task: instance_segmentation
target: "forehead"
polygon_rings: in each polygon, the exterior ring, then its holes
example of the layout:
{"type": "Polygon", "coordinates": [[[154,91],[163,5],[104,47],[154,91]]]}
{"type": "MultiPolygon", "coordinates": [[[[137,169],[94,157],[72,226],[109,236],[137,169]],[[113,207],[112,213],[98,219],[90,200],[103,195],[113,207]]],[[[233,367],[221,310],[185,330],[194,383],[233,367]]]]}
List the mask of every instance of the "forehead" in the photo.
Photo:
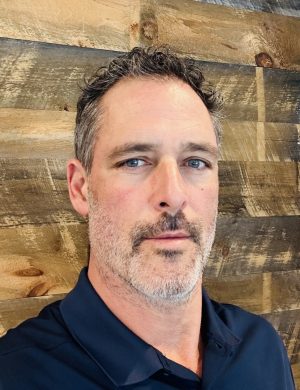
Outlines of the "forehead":
{"type": "Polygon", "coordinates": [[[152,143],[169,145],[186,142],[205,142],[216,146],[216,139],[212,121],[209,112],[200,98],[192,88],[181,80],[169,79],[137,78],[139,79],[126,79],[119,82],[108,91],[104,96],[101,103],[102,109],[102,118],[96,148],[98,143],[101,149],[120,144],[134,142],[152,143]]]}

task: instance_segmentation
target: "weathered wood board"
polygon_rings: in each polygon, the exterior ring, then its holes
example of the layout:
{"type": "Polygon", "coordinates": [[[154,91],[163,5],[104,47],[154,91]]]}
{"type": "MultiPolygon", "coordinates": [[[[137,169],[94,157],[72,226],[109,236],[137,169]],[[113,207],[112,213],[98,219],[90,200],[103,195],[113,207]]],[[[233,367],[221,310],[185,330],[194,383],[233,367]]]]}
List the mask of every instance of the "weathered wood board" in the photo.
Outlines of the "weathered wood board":
{"type": "Polygon", "coordinates": [[[246,121],[224,120],[221,122],[223,130],[222,135],[222,139],[220,153],[220,160],[231,161],[300,161],[300,156],[299,140],[300,134],[300,126],[288,123],[263,123],[246,121]],[[263,133],[258,132],[262,129],[263,133]]]}
{"type": "Polygon", "coordinates": [[[74,149],[73,145],[74,141],[75,112],[62,111],[38,110],[22,109],[0,108],[0,154],[1,158],[28,158],[30,155],[30,159],[41,158],[68,159],[74,156],[74,149]]]}
{"type": "Polygon", "coordinates": [[[267,12],[289,16],[296,17],[300,17],[300,4],[299,0],[246,0],[194,0],[203,3],[205,3],[228,6],[237,9],[244,9],[260,11],[267,12]]]}
{"type": "Polygon", "coordinates": [[[281,162],[244,162],[224,161],[220,163],[220,212],[223,214],[228,214],[262,217],[276,215],[280,216],[289,215],[299,215],[299,193],[298,184],[299,171],[297,163],[289,162],[284,162],[284,170],[281,162]]]}
{"type": "Polygon", "coordinates": [[[73,209],[68,197],[65,168],[65,161],[57,160],[23,160],[19,159],[15,160],[9,159],[0,161],[0,179],[2,182],[1,187],[0,210],[1,218],[0,226],[12,226],[26,224],[60,223],[68,223],[81,221],[73,209]]]}
{"type": "Polygon", "coordinates": [[[238,276],[250,274],[257,274],[280,271],[287,271],[298,270],[300,267],[300,216],[286,217],[288,216],[255,218],[243,217],[235,217],[220,215],[218,219],[215,242],[212,249],[209,262],[204,273],[210,278],[222,278],[228,276],[238,276]]]}
{"type": "Polygon", "coordinates": [[[212,61],[255,65],[255,55],[265,51],[273,58],[274,66],[291,69],[300,69],[298,54],[299,50],[299,41],[298,36],[300,21],[296,18],[280,15],[244,10],[192,1],[170,0],[114,0],[109,3],[103,0],[83,2],[75,0],[70,8],[68,1],[30,0],[23,1],[13,0],[9,2],[2,2],[0,6],[0,28],[2,37],[69,45],[83,47],[91,47],[114,50],[126,50],[139,44],[168,43],[178,51],[190,54],[202,59],[212,61]]]}
{"type": "Polygon", "coordinates": [[[240,275],[228,276],[222,275],[222,279],[205,277],[203,283],[208,290],[211,297],[218,301],[235,304],[255,313],[267,313],[281,311],[300,309],[300,299],[299,295],[300,283],[300,270],[288,271],[240,275]]]}
{"type": "MultiPolygon", "coordinates": [[[[73,156],[73,132],[75,124],[75,112],[4,108],[0,108],[0,154],[1,158],[40,158],[68,159],[73,156]]],[[[222,120],[222,142],[220,152],[220,160],[235,161],[300,161],[300,149],[298,143],[300,125],[285,123],[262,123],[264,131],[262,138],[258,140],[257,131],[257,122],[226,120],[222,120]],[[258,152],[258,148],[264,148],[264,158],[262,159],[258,152]]]]}
{"type": "Polygon", "coordinates": [[[138,21],[135,17],[139,2],[135,0],[99,0],[95,1],[91,0],[86,0],[83,2],[79,0],[73,0],[71,4],[68,0],[14,0],[0,3],[0,35],[4,37],[69,45],[83,47],[94,47],[115,50],[121,50],[126,51],[130,49],[130,26],[138,21]]]}
{"type": "Polygon", "coordinates": [[[263,52],[268,54],[272,59],[274,67],[300,70],[299,54],[300,46],[299,36],[300,26],[300,19],[281,15],[230,8],[225,6],[200,3],[195,1],[167,0],[141,0],[141,24],[143,43],[147,45],[168,43],[172,48],[181,53],[187,53],[203,60],[243,64],[255,65],[255,56],[263,52]]]}
{"type": "Polygon", "coordinates": [[[86,224],[51,224],[53,225],[31,226],[12,228],[0,229],[0,293],[1,299],[11,299],[64,293],[70,290],[74,285],[77,279],[79,272],[83,266],[87,264],[87,252],[88,244],[86,224]]]}
{"type": "MultiPolygon", "coordinates": [[[[282,70],[276,70],[276,77],[273,70],[268,69],[264,69],[265,102],[266,112],[266,121],[271,121],[270,118],[274,122],[289,122],[300,123],[300,100],[296,102],[294,98],[295,94],[300,98],[300,72],[289,72],[282,70]],[[277,94],[279,87],[281,90],[281,94],[277,94]]],[[[299,32],[299,38],[300,36],[300,30],[299,32]]]]}
{"type": "Polygon", "coordinates": [[[29,318],[35,317],[45,306],[53,302],[63,299],[66,294],[59,294],[53,295],[40,297],[36,297],[21,299],[0,300],[0,337],[6,333],[6,331],[17,326],[19,324],[29,318]]]}
{"type": "Polygon", "coordinates": [[[84,77],[96,71],[98,67],[107,65],[118,53],[104,50],[83,49],[75,47],[70,47],[33,42],[19,41],[7,39],[0,39],[0,83],[1,89],[0,106],[5,107],[30,108],[39,109],[56,110],[75,111],[78,97],[80,93],[80,85],[82,85],[84,77]]]}
{"type": "MultiPolygon", "coordinates": [[[[88,76],[101,66],[105,66],[118,53],[109,51],[88,49],[6,39],[0,39],[0,108],[23,108],[45,110],[58,110],[75,111],[77,102],[84,75],[88,76]]],[[[229,64],[201,62],[201,66],[206,77],[222,94],[225,102],[223,112],[224,117],[234,120],[258,121],[258,108],[263,104],[267,122],[277,122],[300,123],[299,109],[300,105],[300,73],[275,69],[263,70],[263,76],[267,70],[266,76],[262,82],[266,95],[265,101],[258,100],[257,94],[258,82],[255,67],[229,64]],[[276,110],[272,103],[276,101],[276,110]]]]}
{"type": "MultiPolygon", "coordinates": [[[[73,209],[69,200],[66,180],[65,167],[66,162],[62,160],[45,159],[41,160],[9,159],[0,159],[0,177],[1,181],[0,200],[0,227],[15,226],[26,224],[59,223],[71,223],[81,221],[73,209]]],[[[228,161],[220,163],[220,214],[227,214],[260,217],[264,216],[299,215],[299,194],[297,186],[298,168],[296,163],[286,161],[284,171],[281,162],[241,162],[228,161]]]]}

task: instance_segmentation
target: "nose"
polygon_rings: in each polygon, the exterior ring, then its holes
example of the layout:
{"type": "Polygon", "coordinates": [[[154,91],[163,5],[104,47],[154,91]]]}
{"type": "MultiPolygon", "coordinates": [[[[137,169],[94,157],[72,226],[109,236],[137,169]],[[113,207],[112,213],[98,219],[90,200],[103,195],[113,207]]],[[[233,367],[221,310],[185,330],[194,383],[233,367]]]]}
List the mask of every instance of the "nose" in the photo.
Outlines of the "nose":
{"type": "Polygon", "coordinates": [[[176,161],[170,160],[159,163],[153,174],[151,184],[151,203],[156,210],[160,212],[167,212],[174,216],[179,210],[183,210],[187,204],[187,197],[184,182],[176,161]]]}

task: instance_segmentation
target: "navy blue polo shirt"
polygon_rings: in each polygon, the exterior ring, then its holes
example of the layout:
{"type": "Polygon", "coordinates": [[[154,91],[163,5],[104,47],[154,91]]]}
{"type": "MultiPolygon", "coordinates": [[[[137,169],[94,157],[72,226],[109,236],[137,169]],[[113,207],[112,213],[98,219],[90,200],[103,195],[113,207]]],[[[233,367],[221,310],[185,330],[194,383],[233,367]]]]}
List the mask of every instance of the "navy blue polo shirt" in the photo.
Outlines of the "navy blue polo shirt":
{"type": "Polygon", "coordinates": [[[166,358],[162,353],[145,342],[128,329],[108,308],[94,290],[87,277],[87,269],[81,272],[77,286],[61,301],[56,302],[43,309],[38,317],[26,321],[0,339],[0,390],[66,389],[82,389],[86,390],[105,389],[191,389],[214,390],[294,390],[294,386],[287,354],[281,341],[276,332],[268,322],[235,306],[216,303],[209,298],[203,289],[203,309],[201,331],[204,347],[203,374],[201,378],[188,369],[166,358]]]}

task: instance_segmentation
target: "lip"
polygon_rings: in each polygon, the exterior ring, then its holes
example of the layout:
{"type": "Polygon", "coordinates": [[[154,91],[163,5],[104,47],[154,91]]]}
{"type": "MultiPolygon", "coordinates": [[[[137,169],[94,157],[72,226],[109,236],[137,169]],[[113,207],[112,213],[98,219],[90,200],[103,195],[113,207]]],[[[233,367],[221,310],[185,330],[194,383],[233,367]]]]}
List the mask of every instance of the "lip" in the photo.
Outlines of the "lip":
{"type": "Polygon", "coordinates": [[[147,238],[147,239],[154,240],[172,240],[185,239],[189,239],[190,237],[191,236],[184,232],[164,232],[166,233],[159,234],[159,235],[147,238]]]}

